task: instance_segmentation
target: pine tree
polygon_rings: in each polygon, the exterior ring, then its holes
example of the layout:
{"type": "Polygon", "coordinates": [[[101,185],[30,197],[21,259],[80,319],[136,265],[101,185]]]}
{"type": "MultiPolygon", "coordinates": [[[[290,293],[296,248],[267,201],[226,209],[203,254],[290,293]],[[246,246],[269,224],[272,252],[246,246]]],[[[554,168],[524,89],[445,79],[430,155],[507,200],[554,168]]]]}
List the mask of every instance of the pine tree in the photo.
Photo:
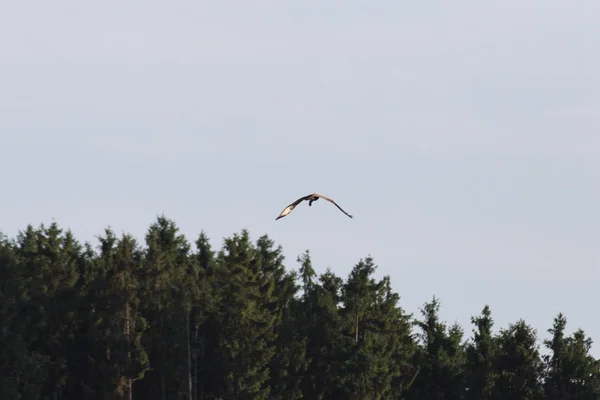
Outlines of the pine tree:
{"type": "Polygon", "coordinates": [[[219,253],[217,262],[221,264],[220,269],[227,274],[222,276],[225,280],[220,288],[220,297],[224,299],[219,306],[218,315],[219,335],[217,343],[218,349],[217,362],[220,379],[219,391],[213,394],[214,398],[227,399],[231,398],[260,400],[269,398],[268,380],[269,376],[268,364],[274,355],[276,335],[274,330],[276,319],[268,308],[274,287],[273,279],[261,267],[261,258],[250,242],[248,232],[244,229],[239,235],[235,234],[230,238],[226,238],[222,249],[219,253]]]}
{"type": "Polygon", "coordinates": [[[477,329],[473,331],[473,337],[471,342],[467,345],[466,378],[466,400],[487,400],[491,398],[491,393],[495,380],[495,374],[493,368],[493,364],[496,353],[496,344],[492,332],[493,323],[494,324],[489,306],[485,305],[480,315],[476,317],[471,317],[471,322],[475,325],[477,329]]]}
{"type": "Polygon", "coordinates": [[[347,350],[355,338],[343,334],[343,321],[338,308],[343,281],[329,269],[319,276],[318,282],[312,281],[313,271],[309,255],[306,253],[301,259],[302,265],[301,271],[304,282],[301,312],[301,319],[303,323],[303,334],[307,339],[307,351],[306,356],[309,363],[302,384],[303,398],[320,400],[325,399],[344,398],[346,379],[343,371],[343,366],[347,356],[347,350]]]}
{"type": "Polygon", "coordinates": [[[451,400],[463,398],[465,357],[465,351],[462,342],[463,330],[458,324],[452,324],[448,330],[445,324],[439,321],[439,311],[440,303],[438,299],[434,297],[431,302],[426,303],[421,310],[424,319],[416,322],[423,332],[419,335],[422,341],[420,361],[420,371],[408,394],[408,399],[442,399],[451,400]]]}
{"type": "Polygon", "coordinates": [[[269,364],[270,376],[269,385],[271,389],[269,399],[274,400],[293,400],[302,398],[302,377],[308,366],[306,355],[307,338],[302,333],[302,321],[299,314],[302,304],[296,296],[300,288],[296,282],[297,274],[293,271],[284,274],[283,259],[280,246],[273,252],[273,243],[264,236],[256,243],[260,253],[271,255],[263,257],[263,261],[272,260],[264,265],[271,265],[268,270],[277,270],[274,295],[277,303],[272,309],[272,313],[276,313],[277,319],[276,324],[277,338],[275,342],[275,353],[269,364]]]}
{"type": "MultiPolygon", "coordinates": [[[[26,303],[22,309],[23,315],[30,323],[24,340],[30,342],[30,351],[43,355],[47,360],[47,374],[43,390],[43,394],[57,400],[62,399],[68,390],[67,384],[69,379],[68,362],[68,350],[76,332],[76,312],[79,302],[77,285],[80,275],[81,247],[68,230],[65,234],[54,221],[47,229],[43,224],[36,230],[30,225],[25,232],[20,232],[17,238],[16,256],[22,270],[22,278],[26,303]]],[[[79,385],[73,384],[71,390],[79,385]]]]}
{"type": "Polygon", "coordinates": [[[543,341],[545,345],[551,350],[551,354],[544,357],[546,368],[544,387],[544,398],[550,400],[575,399],[593,399],[600,398],[600,377],[599,362],[590,356],[589,352],[592,343],[591,339],[585,337],[583,330],[579,329],[570,337],[565,337],[566,317],[560,312],[555,319],[553,327],[547,331],[552,334],[552,339],[543,341]]]}
{"type": "Polygon", "coordinates": [[[567,345],[565,337],[566,318],[560,312],[554,320],[554,326],[547,331],[552,335],[552,340],[545,340],[544,343],[552,352],[551,356],[544,357],[547,370],[544,385],[544,396],[549,400],[560,400],[568,398],[567,393],[570,377],[565,375],[565,363],[568,363],[567,345]]]}
{"type": "Polygon", "coordinates": [[[177,396],[182,392],[186,393],[188,371],[187,352],[188,325],[187,320],[190,303],[187,297],[187,289],[191,261],[190,246],[173,221],[161,215],[149,228],[146,235],[146,248],[142,263],[143,275],[139,278],[143,283],[141,295],[145,298],[142,309],[142,316],[151,323],[147,332],[144,336],[142,344],[148,351],[151,369],[144,375],[148,378],[140,386],[140,395],[147,400],[160,399],[165,400],[170,397],[177,396]]]}
{"type": "Polygon", "coordinates": [[[193,380],[193,399],[204,400],[208,394],[219,392],[220,377],[218,366],[218,352],[219,324],[217,312],[223,299],[219,295],[226,275],[219,269],[219,265],[215,259],[215,255],[207,235],[202,231],[195,242],[197,250],[194,263],[195,271],[194,276],[196,284],[191,316],[191,328],[193,332],[192,350],[193,380]]]}
{"type": "Polygon", "coordinates": [[[496,383],[493,390],[493,399],[502,400],[532,400],[541,398],[541,380],[543,367],[538,349],[536,331],[522,320],[518,320],[515,324],[510,324],[507,329],[502,329],[497,337],[498,349],[494,370],[497,375],[496,383]]]}
{"type": "Polygon", "coordinates": [[[567,365],[566,372],[571,378],[568,393],[571,399],[579,400],[600,399],[600,360],[597,360],[589,354],[593,340],[587,337],[582,329],[577,329],[567,341],[569,360],[567,365]]]}
{"type": "Polygon", "coordinates": [[[478,316],[472,317],[473,335],[465,345],[461,326],[439,322],[439,299],[424,304],[418,322],[403,311],[388,276],[375,280],[376,267],[371,257],[359,260],[344,282],[329,269],[317,276],[308,249],[298,257],[299,272],[285,270],[282,248],[265,234],[252,244],[247,230],[224,239],[221,251],[215,252],[203,230],[198,237],[194,253],[174,222],[161,215],[148,229],[143,249],[129,234],[118,237],[108,228],[100,238],[98,253],[89,242],[81,245],[70,231],[60,229],[56,223],[35,228],[30,225],[11,240],[0,234],[0,399],[150,399],[206,400],[229,399],[401,399],[530,400],[547,399],[599,400],[600,396],[600,362],[590,355],[592,341],[581,328],[567,336],[565,315],[559,313],[544,343],[551,353],[541,359],[535,330],[521,320],[493,336],[491,312],[487,304],[478,316]],[[411,330],[414,323],[421,330],[416,337],[411,330]]]}
{"type": "Polygon", "coordinates": [[[87,376],[97,376],[94,381],[86,380],[85,387],[94,392],[125,399],[133,399],[133,382],[142,378],[149,367],[148,357],[145,349],[142,345],[142,338],[147,328],[147,324],[140,312],[139,281],[142,253],[133,237],[124,234],[119,241],[110,229],[105,229],[105,236],[99,238],[101,252],[96,261],[94,280],[89,284],[88,299],[90,306],[88,336],[94,349],[87,358],[91,368],[87,376]]]}
{"type": "Polygon", "coordinates": [[[342,315],[346,322],[347,332],[354,339],[352,344],[348,343],[348,358],[345,364],[345,373],[347,383],[344,387],[346,392],[345,397],[349,399],[371,399],[376,400],[389,398],[393,392],[396,396],[401,394],[393,384],[406,372],[406,365],[410,360],[414,352],[414,346],[412,346],[409,319],[398,305],[399,296],[391,291],[390,281],[388,276],[377,282],[372,276],[376,268],[370,256],[356,264],[343,288],[341,299],[344,304],[342,315]]]}
{"type": "Polygon", "coordinates": [[[23,297],[24,290],[21,272],[12,243],[0,231],[0,399],[38,399],[41,395],[42,385],[46,377],[46,357],[35,351],[30,350],[31,343],[26,338],[26,333],[29,329],[30,321],[21,311],[25,301],[23,297]]]}
{"type": "Polygon", "coordinates": [[[317,278],[317,274],[312,266],[312,263],[309,250],[305,250],[305,252],[297,257],[297,262],[300,264],[299,273],[302,283],[301,290],[302,288],[303,297],[306,301],[311,294],[315,284],[315,278],[317,278]]]}

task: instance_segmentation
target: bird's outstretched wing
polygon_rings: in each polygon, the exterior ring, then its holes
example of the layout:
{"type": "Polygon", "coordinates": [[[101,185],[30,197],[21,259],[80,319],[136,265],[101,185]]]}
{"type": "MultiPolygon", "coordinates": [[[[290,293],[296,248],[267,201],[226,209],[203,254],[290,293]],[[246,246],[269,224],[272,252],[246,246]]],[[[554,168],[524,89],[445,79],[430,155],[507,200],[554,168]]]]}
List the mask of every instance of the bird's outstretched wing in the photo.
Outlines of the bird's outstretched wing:
{"type": "Polygon", "coordinates": [[[277,220],[284,217],[290,213],[298,204],[307,199],[311,195],[307,195],[300,198],[295,201],[287,206],[287,207],[283,209],[276,219],[277,220]]]}
{"type": "Polygon", "coordinates": [[[348,216],[348,217],[353,218],[353,216],[349,214],[345,211],[333,200],[332,199],[322,195],[315,193],[311,194],[313,195],[322,198],[330,202],[335,205],[338,209],[348,216]]]}

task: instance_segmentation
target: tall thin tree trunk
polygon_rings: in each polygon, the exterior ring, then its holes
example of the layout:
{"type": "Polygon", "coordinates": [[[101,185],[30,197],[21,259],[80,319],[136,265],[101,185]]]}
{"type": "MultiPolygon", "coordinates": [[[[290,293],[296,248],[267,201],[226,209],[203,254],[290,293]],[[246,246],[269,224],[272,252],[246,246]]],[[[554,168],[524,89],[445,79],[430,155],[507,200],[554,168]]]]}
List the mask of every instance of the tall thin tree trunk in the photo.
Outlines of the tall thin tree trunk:
{"type": "MultiPolygon", "coordinates": [[[[193,358],[193,365],[194,369],[193,376],[193,400],[198,400],[198,355],[196,351],[193,358]]],[[[195,315],[194,323],[195,329],[194,340],[196,348],[197,349],[199,337],[199,329],[197,319],[197,315],[195,315]]]]}
{"type": "Polygon", "coordinates": [[[188,387],[188,400],[192,400],[192,380],[191,357],[190,333],[190,313],[191,311],[188,303],[186,315],[187,329],[186,328],[187,338],[187,365],[188,387]]]}
{"type": "MultiPolygon", "coordinates": [[[[131,355],[129,347],[130,339],[130,310],[129,301],[127,301],[125,307],[125,333],[127,341],[128,349],[127,358],[128,356],[128,363],[131,363],[131,355]]],[[[132,381],[131,377],[127,377],[128,389],[128,396],[129,400],[132,400],[133,396],[132,394],[133,390],[132,381]]]]}
{"type": "Polygon", "coordinates": [[[198,362],[197,357],[194,357],[194,395],[193,400],[198,400],[198,362]]]}
{"type": "MultiPolygon", "coordinates": [[[[205,368],[204,362],[205,342],[205,333],[203,330],[202,334],[200,346],[200,367],[204,374],[205,368]]],[[[204,376],[203,374],[203,379],[201,380],[200,387],[200,400],[204,400],[204,376]]],[[[197,364],[198,366],[198,362],[197,360],[197,364]]]]}

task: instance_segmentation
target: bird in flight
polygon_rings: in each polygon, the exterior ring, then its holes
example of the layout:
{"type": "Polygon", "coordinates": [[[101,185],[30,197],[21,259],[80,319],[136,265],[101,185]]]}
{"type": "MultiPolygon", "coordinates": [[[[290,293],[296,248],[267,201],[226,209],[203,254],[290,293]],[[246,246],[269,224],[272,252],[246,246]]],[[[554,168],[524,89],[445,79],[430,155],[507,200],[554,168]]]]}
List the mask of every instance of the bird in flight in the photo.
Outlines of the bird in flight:
{"type": "Polygon", "coordinates": [[[353,219],[353,216],[347,213],[336,203],[332,199],[322,195],[314,193],[301,197],[286,207],[279,215],[276,219],[277,220],[284,217],[290,213],[295,207],[303,201],[308,201],[310,206],[312,206],[312,203],[316,201],[320,198],[322,198],[330,202],[336,206],[340,210],[349,217],[353,219]]]}

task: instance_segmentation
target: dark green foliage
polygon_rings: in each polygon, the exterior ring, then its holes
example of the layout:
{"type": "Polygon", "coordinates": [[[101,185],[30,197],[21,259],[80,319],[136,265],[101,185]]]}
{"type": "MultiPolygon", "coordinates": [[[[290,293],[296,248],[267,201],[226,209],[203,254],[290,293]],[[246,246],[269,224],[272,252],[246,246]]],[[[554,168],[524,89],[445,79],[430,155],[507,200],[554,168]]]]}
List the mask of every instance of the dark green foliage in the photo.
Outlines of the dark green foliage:
{"type": "Polygon", "coordinates": [[[149,227],[142,247],[127,233],[118,237],[108,228],[98,240],[97,252],[90,243],[80,244],[71,232],[60,229],[56,223],[36,228],[29,226],[12,241],[0,234],[0,399],[132,399],[183,400],[226,399],[277,400],[324,399],[373,400],[422,399],[469,400],[600,399],[600,364],[590,354],[591,341],[580,328],[568,336],[565,316],[558,314],[544,344],[551,354],[540,357],[536,331],[521,320],[494,334],[490,308],[486,305],[479,316],[471,318],[473,333],[467,341],[459,324],[447,325],[439,319],[440,301],[435,297],[423,306],[419,320],[404,311],[388,277],[375,278],[376,267],[371,256],[358,261],[345,280],[328,270],[317,275],[308,251],[298,256],[299,269],[287,271],[281,249],[265,234],[252,243],[247,229],[223,240],[220,251],[214,251],[206,234],[201,230],[193,250],[174,222],[161,215],[149,227]]]}
{"type": "Polygon", "coordinates": [[[77,312],[81,301],[77,285],[81,275],[83,259],[81,255],[81,248],[70,232],[64,233],[55,222],[48,227],[40,226],[39,230],[29,226],[26,231],[18,234],[15,252],[20,271],[20,279],[24,303],[18,318],[27,320],[22,336],[31,352],[44,360],[41,365],[45,373],[43,390],[55,398],[61,399],[70,392],[75,394],[73,386],[67,387],[68,380],[74,377],[68,370],[68,358],[73,355],[70,350],[76,338],[77,322],[77,312]]]}
{"type": "MultiPolygon", "coordinates": [[[[307,339],[307,356],[309,363],[302,384],[303,398],[316,399],[343,398],[344,388],[346,380],[343,369],[347,349],[353,339],[344,332],[344,323],[338,306],[341,300],[340,296],[343,280],[328,270],[319,277],[320,284],[313,283],[304,288],[303,304],[300,317],[303,322],[303,334],[307,339]]],[[[307,253],[303,260],[303,270],[308,271],[312,269],[307,253]]]]}
{"type": "Polygon", "coordinates": [[[47,372],[47,359],[40,353],[31,349],[32,339],[27,337],[30,321],[22,315],[22,309],[28,304],[25,296],[24,277],[16,256],[16,250],[4,235],[0,233],[0,399],[26,399],[35,398],[41,391],[47,372]]]}
{"type": "Polygon", "coordinates": [[[495,361],[495,369],[497,376],[493,392],[493,398],[507,400],[515,399],[530,400],[541,398],[541,380],[543,368],[538,348],[535,330],[520,319],[515,324],[511,324],[507,329],[502,329],[497,339],[498,351],[495,361]]]}
{"type": "Polygon", "coordinates": [[[409,318],[398,305],[399,296],[392,292],[389,277],[385,277],[377,282],[372,276],[376,268],[371,257],[367,257],[355,266],[343,287],[341,299],[344,305],[341,314],[345,321],[347,335],[354,339],[353,343],[346,339],[347,349],[347,357],[344,368],[344,373],[346,380],[344,397],[348,399],[387,399],[393,394],[400,395],[404,388],[394,385],[414,372],[407,368],[407,361],[411,359],[416,348],[411,335],[409,318]]]}
{"type": "Polygon", "coordinates": [[[187,361],[187,320],[191,302],[188,288],[192,258],[190,251],[190,246],[173,221],[161,216],[150,227],[145,237],[147,247],[141,265],[141,281],[140,296],[145,300],[141,305],[141,312],[144,319],[150,322],[147,334],[143,336],[142,344],[148,353],[151,368],[145,375],[151,379],[140,390],[147,399],[164,399],[177,396],[179,392],[185,392],[186,383],[189,379],[189,367],[187,361]]]}
{"type": "Polygon", "coordinates": [[[275,353],[269,364],[270,376],[269,384],[271,389],[269,399],[293,400],[302,398],[301,382],[308,365],[306,354],[307,339],[302,333],[301,302],[296,296],[300,286],[296,283],[297,277],[295,271],[281,275],[284,271],[280,254],[280,249],[277,250],[278,277],[275,288],[276,292],[275,298],[277,303],[273,309],[277,314],[277,322],[276,326],[277,338],[275,342],[275,353]]]}
{"type": "Polygon", "coordinates": [[[141,302],[138,296],[140,285],[139,281],[142,253],[134,239],[128,235],[123,235],[119,241],[111,230],[107,229],[104,237],[100,237],[100,253],[94,264],[94,277],[88,286],[87,294],[88,308],[84,320],[86,321],[88,354],[86,359],[82,359],[82,363],[87,363],[89,369],[81,381],[88,391],[109,396],[110,392],[123,396],[131,392],[133,382],[142,378],[149,367],[148,356],[142,344],[142,338],[147,330],[147,324],[140,311],[141,302]]]}
{"type": "Polygon", "coordinates": [[[465,352],[462,342],[463,330],[455,323],[448,330],[444,323],[440,322],[438,314],[440,305],[439,300],[434,297],[431,302],[426,303],[421,311],[423,319],[416,321],[422,332],[419,336],[421,340],[419,367],[420,371],[409,391],[407,398],[412,399],[435,399],[442,398],[450,400],[463,399],[465,374],[465,352]]]}
{"type": "Polygon", "coordinates": [[[565,337],[565,329],[567,321],[563,314],[559,313],[555,319],[553,327],[547,331],[553,336],[550,340],[545,340],[544,344],[551,350],[551,354],[545,357],[546,375],[544,387],[544,398],[549,400],[576,399],[596,399],[600,389],[600,363],[588,354],[592,343],[591,339],[587,338],[580,328],[569,337],[565,337]]]}
{"type": "Polygon", "coordinates": [[[218,337],[216,343],[217,350],[215,362],[218,369],[215,377],[220,383],[215,389],[214,398],[267,399],[271,390],[268,384],[269,372],[268,365],[275,353],[276,327],[278,319],[278,311],[275,286],[281,271],[279,251],[271,249],[271,243],[265,236],[258,241],[258,248],[250,244],[249,233],[245,230],[226,239],[217,259],[220,268],[223,272],[219,296],[223,300],[217,310],[218,337]]]}
{"type": "Polygon", "coordinates": [[[493,322],[489,306],[485,305],[480,316],[471,318],[471,322],[478,328],[473,330],[473,337],[470,343],[467,344],[466,355],[467,373],[465,378],[466,388],[465,398],[468,400],[486,400],[491,399],[492,391],[496,377],[494,369],[494,361],[497,351],[496,347],[497,345],[492,333],[493,322]]]}

